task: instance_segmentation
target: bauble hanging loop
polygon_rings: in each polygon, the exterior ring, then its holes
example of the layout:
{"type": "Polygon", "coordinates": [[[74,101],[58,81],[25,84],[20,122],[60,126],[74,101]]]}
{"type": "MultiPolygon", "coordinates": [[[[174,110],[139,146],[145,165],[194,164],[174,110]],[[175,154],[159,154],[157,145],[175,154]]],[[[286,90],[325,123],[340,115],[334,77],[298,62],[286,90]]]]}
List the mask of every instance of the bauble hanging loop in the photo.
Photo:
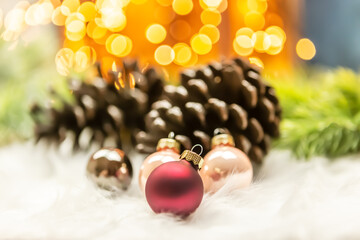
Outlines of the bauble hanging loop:
{"type": "Polygon", "coordinates": [[[155,213],[159,213],[163,212],[172,213],[181,216],[186,216],[195,211],[200,204],[202,200],[204,189],[201,178],[197,171],[201,166],[203,160],[201,156],[193,151],[185,150],[181,155],[179,161],[164,163],[152,171],[146,183],[145,192],[146,198],[150,206],[155,213]]]}

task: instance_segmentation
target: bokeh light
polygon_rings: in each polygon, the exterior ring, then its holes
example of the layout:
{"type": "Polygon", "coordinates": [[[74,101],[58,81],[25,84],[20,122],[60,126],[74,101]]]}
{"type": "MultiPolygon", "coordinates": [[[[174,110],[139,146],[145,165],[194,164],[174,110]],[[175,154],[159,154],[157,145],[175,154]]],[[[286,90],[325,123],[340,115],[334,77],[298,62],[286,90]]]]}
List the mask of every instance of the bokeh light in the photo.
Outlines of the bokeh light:
{"type": "MultiPolygon", "coordinates": [[[[6,14],[4,21],[4,30],[1,37],[8,41],[17,40],[22,32],[29,26],[42,25],[51,22],[57,26],[63,26],[63,48],[56,57],[57,67],[62,75],[74,71],[79,72],[95,61],[100,61],[102,70],[106,76],[106,68],[111,68],[113,63],[118,64],[123,57],[138,57],[145,64],[159,64],[169,69],[177,69],[177,66],[187,67],[217,59],[221,56],[237,55],[260,60],[264,64],[263,60],[281,54],[286,46],[287,37],[283,27],[283,20],[272,1],[268,0],[239,0],[235,1],[223,0],[99,0],[92,1],[68,0],[61,1],[54,0],[39,0],[31,4],[26,1],[22,1],[6,14]],[[75,63],[71,64],[63,59],[68,59],[71,54],[71,49],[75,63]],[[230,51],[227,46],[230,45],[230,51]]],[[[302,57],[306,50],[300,45],[302,57]]],[[[252,60],[260,65],[259,60],[252,60]]]]}
{"type": "Polygon", "coordinates": [[[210,38],[207,35],[203,34],[197,34],[192,38],[191,42],[191,46],[194,52],[200,55],[204,55],[210,52],[212,48],[212,42],[210,38]]]}
{"type": "Polygon", "coordinates": [[[191,0],[173,0],[172,5],[172,7],[175,12],[176,13],[180,15],[186,15],[188,14],[192,11],[193,7],[193,1],[191,0]]]}
{"type": "Polygon", "coordinates": [[[314,44],[310,39],[304,38],[299,40],[296,46],[296,50],[297,54],[301,59],[306,60],[311,60],[316,54],[316,49],[314,44]]]}
{"type": "Polygon", "coordinates": [[[167,34],[166,30],[162,25],[158,24],[153,24],[149,26],[146,31],[146,38],[152,43],[157,44],[162,42],[166,38],[166,34],[167,34]]]}
{"type": "Polygon", "coordinates": [[[172,63],[174,61],[175,57],[175,52],[170,46],[166,45],[160,45],[156,50],[154,56],[156,61],[161,65],[168,65],[172,63]]]}

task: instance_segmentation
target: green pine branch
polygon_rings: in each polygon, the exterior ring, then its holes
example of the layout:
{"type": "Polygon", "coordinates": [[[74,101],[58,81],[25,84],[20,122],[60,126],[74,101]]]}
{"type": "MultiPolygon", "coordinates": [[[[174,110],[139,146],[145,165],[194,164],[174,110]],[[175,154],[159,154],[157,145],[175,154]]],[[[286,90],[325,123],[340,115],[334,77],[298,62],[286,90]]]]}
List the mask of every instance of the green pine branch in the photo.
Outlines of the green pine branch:
{"type": "Polygon", "coordinates": [[[283,107],[284,118],[281,127],[282,137],[277,141],[277,146],[284,148],[290,148],[298,158],[306,158],[316,155],[324,155],[330,157],[335,157],[351,153],[355,153],[360,151],[360,76],[352,71],[347,69],[339,69],[334,71],[322,71],[312,72],[309,77],[302,73],[299,73],[293,76],[293,80],[270,80],[276,89],[283,107]]]}

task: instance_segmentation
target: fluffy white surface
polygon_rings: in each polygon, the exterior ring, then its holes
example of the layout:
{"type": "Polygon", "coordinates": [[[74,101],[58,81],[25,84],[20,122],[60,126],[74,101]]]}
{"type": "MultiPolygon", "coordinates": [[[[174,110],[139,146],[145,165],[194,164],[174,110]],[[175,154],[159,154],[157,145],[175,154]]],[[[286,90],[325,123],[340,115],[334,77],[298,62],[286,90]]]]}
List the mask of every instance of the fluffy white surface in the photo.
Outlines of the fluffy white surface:
{"type": "MultiPolygon", "coordinates": [[[[307,162],[294,160],[287,151],[274,151],[269,155],[250,188],[243,190],[232,190],[231,181],[217,194],[205,197],[199,209],[185,221],[166,214],[157,215],[152,212],[138,187],[136,174],[130,190],[117,196],[108,196],[94,187],[85,177],[85,167],[90,153],[78,153],[74,155],[63,154],[61,150],[50,149],[44,145],[36,146],[28,144],[16,144],[0,149],[0,238],[31,239],[180,239],[360,239],[360,156],[351,156],[331,162],[323,158],[317,158],[307,162]]],[[[132,156],[135,174],[139,168],[143,156],[132,156]]]]}

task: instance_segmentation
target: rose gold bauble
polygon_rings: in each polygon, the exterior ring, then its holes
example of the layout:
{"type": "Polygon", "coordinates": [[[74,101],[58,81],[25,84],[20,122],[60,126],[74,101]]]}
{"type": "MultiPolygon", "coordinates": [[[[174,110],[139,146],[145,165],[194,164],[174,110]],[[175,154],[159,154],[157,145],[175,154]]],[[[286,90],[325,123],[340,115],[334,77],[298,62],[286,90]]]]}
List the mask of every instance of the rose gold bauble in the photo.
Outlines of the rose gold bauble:
{"type": "Polygon", "coordinates": [[[237,184],[232,186],[237,189],[244,188],[250,185],[253,175],[252,165],[246,154],[240,150],[234,147],[234,143],[232,137],[227,134],[222,134],[214,137],[212,141],[212,149],[204,158],[204,165],[200,171],[200,175],[203,181],[205,192],[217,192],[231,177],[231,181],[237,184]]]}
{"type": "Polygon", "coordinates": [[[157,148],[157,152],[154,153],[148,156],[144,161],[140,169],[139,178],[139,184],[142,191],[145,192],[145,187],[147,180],[149,176],[153,170],[161,165],[161,164],[174,161],[179,161],[179,156],[180,158],[179,152],[180,148],[179,144],[176,140],[169,138],[162,138],[164,139],[160,139],[157,148]]]}

